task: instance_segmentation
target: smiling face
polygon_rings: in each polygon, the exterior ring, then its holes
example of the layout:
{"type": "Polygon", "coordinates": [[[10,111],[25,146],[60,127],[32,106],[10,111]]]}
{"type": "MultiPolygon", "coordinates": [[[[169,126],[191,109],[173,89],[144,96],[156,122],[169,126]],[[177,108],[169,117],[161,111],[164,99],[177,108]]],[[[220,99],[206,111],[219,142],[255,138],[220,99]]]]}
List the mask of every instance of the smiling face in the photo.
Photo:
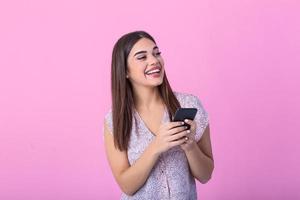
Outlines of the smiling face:
{"type": "Polygon", "coordinates": [[[164,63],[159,50],[155,43],[151,40],[147,38],[142,38],[136,42],[132,48],[128,56],[127,60],[127,64],[128,68],[127,75],[133,86],[139,86],[154,87],[159,85],[163,82],[164,72],[164,63]]]}

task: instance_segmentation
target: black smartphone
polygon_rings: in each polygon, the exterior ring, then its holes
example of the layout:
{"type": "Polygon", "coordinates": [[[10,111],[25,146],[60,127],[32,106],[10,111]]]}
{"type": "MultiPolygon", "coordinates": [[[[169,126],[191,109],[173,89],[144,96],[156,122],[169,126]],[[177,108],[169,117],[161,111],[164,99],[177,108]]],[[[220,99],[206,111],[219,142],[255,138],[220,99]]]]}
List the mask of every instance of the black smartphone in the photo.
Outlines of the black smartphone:
{"type": "MultiPolygon", "coordinates": [[[[174,117],[172,121],[184,121],[184,119],[187,119],[194,120],[195,116],[196,116],[197,110],[196,108],[178,108],[175,113],[174,117]]],[[[183,126],[187,126],[188,129],[190,129],[190,125],[185,123],[184,124],[183,126]]]]}

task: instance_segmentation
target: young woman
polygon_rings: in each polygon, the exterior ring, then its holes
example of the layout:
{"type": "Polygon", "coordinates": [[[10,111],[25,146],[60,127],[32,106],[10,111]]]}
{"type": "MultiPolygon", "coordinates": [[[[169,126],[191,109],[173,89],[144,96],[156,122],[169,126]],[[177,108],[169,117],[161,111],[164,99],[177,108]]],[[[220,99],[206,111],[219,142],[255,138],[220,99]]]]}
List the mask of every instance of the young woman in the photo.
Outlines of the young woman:
{"type": "Polygon", "coordinates": [[[120,199],[157,199],[161,200],[168,199],[185,200],[197,199],[195,179],[204,184],[210,179],[214,168],[214,163],[211,145],[208,115],[198,98],[194,95],[172,91],[165,72],[163,59],[155,40],[147,33],[143,31],[135,31],[121,37],[114,46],[112,56],[111,75],[112,107],[106,115],[104,123],[104,138],[107,158],[114,176],[123,193],[120,199]],[[179,107],[193,107],[198,109],[195,119],[186,121],[190,126],[189,130],[184,126],[182,126],[183,122],[172,122],[172,118],[179,107]]]}

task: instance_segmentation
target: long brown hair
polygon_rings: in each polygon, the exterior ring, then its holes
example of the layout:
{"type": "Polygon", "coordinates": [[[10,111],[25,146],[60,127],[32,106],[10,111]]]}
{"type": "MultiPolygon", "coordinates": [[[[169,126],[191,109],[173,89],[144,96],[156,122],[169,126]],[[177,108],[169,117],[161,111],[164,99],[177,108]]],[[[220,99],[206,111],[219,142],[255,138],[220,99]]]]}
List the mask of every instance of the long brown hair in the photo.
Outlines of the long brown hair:
{"type": "MultiPolygon", "coordinates": [[[[134,104],[133,95],[133,91],[131,83],[126,77],[127,65],[127,59],[130,52],[135,43],[142,38],[146,38],[152,40],[156,45],[155,41],[151,35],[144,31],[134,31],[136,32],[131,32],[124,35],[118,40],[114,46],[112,54],[111,71],[111,83],[112,105],[112,111],[113,131],[115,147],[121,151],[126,150],[127,152],[132,126],[132,120],[134,104]]],[[[180,104],[173,92],[167,78],[166,73],[164,75],[162,84],[158,86],[159,92],[164,103],[168,111],[170,121],[172,120],[172,116],[174,116],[176,109],[180,107],[180,104]]]]}

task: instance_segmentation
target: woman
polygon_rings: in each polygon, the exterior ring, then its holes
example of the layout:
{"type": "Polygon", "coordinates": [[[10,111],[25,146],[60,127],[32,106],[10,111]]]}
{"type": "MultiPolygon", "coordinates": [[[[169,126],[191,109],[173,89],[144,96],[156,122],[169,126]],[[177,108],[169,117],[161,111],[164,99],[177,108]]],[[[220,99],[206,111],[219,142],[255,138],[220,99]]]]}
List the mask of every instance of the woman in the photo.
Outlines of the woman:
{"type": "Polygon", "coordinates": [[[154,39],[147,33],[143,31],[137,31],[126,34],[119,39],[113,48],[111,69],[112,109],[105,115],[104,130],[104,138],[107,157],[113,174],[122,191],[121,199],[185,199],[189,200],[197,198],[195,178],[202,183],[206,183],[210,179],[214,166],[207,112],[203,108],[201,102],[196,96],[172,91],[165,72],[163,59],[154,39]],[[193,107],[198,109],[195,119],[186,121],[191,127],[188,131],[182,122],[171,122],[175,112],[178,107],[193,107]]]}

